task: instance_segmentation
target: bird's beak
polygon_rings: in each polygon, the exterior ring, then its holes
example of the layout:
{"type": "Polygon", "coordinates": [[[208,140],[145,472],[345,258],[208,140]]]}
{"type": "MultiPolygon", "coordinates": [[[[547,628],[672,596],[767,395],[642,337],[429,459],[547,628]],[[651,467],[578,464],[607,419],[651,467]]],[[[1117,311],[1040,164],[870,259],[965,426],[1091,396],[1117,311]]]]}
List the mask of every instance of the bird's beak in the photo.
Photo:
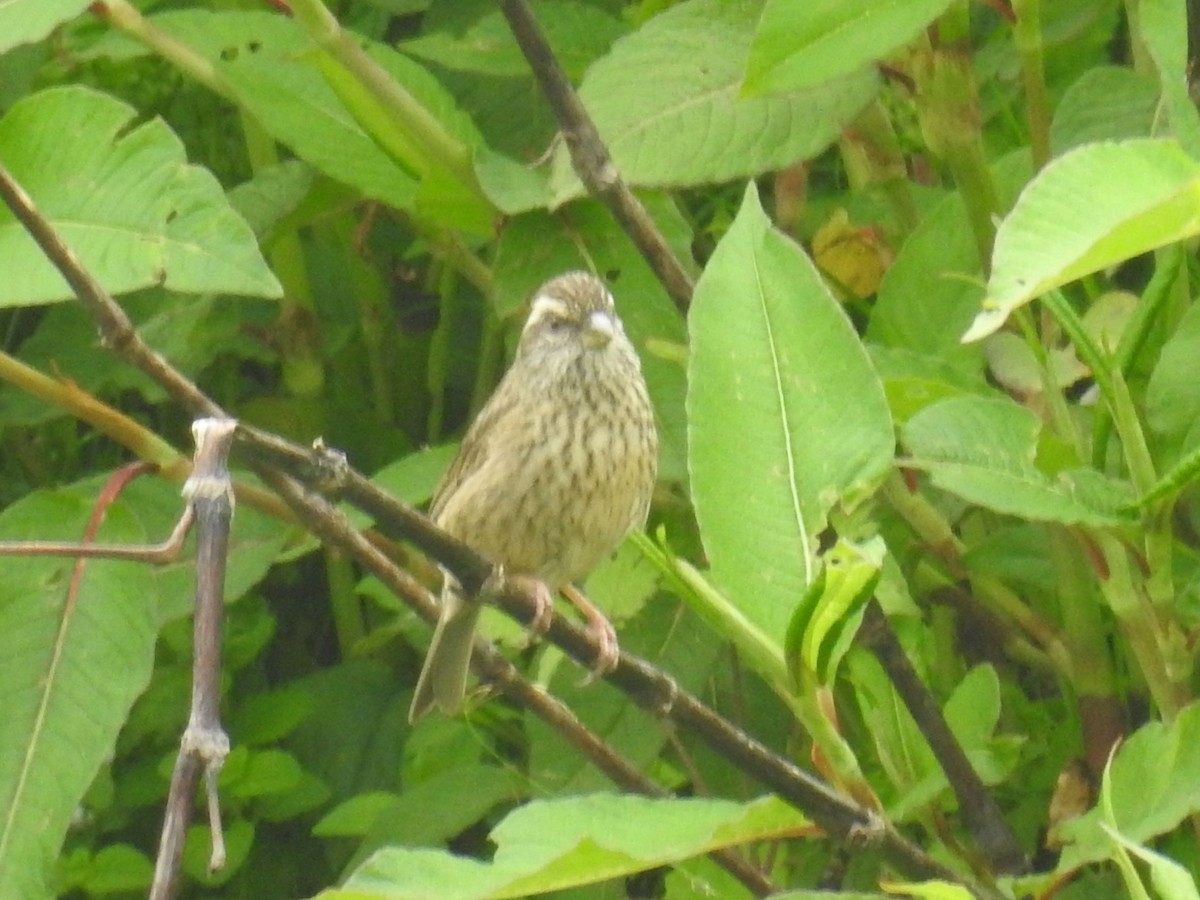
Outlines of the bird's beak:
{"type": "Polygon", "coordinates": [[[585,345],[592,348],[600,348],[606,346],[614,337],[616,330],[616,325],[613,315],[604,311],[594,311],[588,316],[583,336],[585,345]]]}

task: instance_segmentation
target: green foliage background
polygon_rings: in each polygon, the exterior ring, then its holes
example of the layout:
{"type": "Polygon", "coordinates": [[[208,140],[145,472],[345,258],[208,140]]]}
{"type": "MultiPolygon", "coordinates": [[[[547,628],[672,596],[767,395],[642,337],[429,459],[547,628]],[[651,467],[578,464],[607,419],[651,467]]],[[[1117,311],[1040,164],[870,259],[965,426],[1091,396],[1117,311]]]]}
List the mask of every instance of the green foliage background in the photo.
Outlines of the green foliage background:
{"type": "MultiPolygon", "coordinates": [[[[605,207],[587,196],[551,113],[497,6],[487,0],[293,0],[291,12],[253,2],[13,0],[0,6],[0,160],[158,351],[241,419],[307,444],[319,436],[408,503],[425,503],[463,428],[497,381],[531,290],[568,267],[605,276],[643,361],[663,440],[653,517],[586,585],[618,623],[623,648],[649,659],[773,749],[874,808],[954,871],[992,881],[937,761],[877,659],[854,641],[868,596],[877,598],[967,756],[1031,859],[1034,874],[994,881],[1009,896],[1196,898],[1200,769],[1194,638],[1200,623],[1195,480],[1200,464],[1196,235],[1200,234],[1200,121],[1189,82],[1198,27],[1183,0],[840,0],[539,0],[533,10],[623,174],[698,284],[686,311],[676,305],[605,207]],[[1049,811],[1073,774],[1083,796],[1070,821],[1049,811]]],[[[841,848],[690,734],[671,730],[604,682],[581,688],[579,671],[553,647],[520,650],[519,630],[496,614],[484,628],[621,754],[679,800],[624,797],[545,724],[496,697],[474,704],[465,719],[404,719],[430,629],[379,584],[259,502],[238,507],[229,570],[223,709],[234,747],[221,777],[230,859],[224,872],[206,873],[208,829],[198,821],[188,838],[187,897],[744,896],[749,892],[703,854],[737,844],[782,889],[964,897],[961,885],[902,885],[874,854],[841,848]]],[[[166,789],[189,698],[191,564],[88,563],[77,596],[68,593],[71,562],[4,557],[0,575],[0,898],[143,896],[149,883],[166,789]]],[[[175,521],[189,422],[157,385],[110,354],[56,271],[6,210],[0,221],[0,539],[79,539],[107,474],[133,456],[161,464],[163,477],[136,481],[108,511],[101,541],[157,541],[175,521]]],[[[405,563],[433,585],[435,569],[412,553],[405,563]]]]}

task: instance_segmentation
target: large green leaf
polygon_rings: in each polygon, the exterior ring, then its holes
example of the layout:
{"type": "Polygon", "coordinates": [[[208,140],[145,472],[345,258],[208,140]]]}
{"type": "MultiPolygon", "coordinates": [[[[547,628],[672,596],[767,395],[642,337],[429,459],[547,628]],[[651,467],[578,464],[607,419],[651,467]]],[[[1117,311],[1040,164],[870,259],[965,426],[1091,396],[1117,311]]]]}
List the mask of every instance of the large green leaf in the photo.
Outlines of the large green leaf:
{"type": "Polygon", "coordinates": [[[1027,186],[997,232],[992,269],[983,306],[963,340],[977,340],[999,329],[1013,310],[1051,289],[1156,248],[1200,234],[1200,164],[1188,156],[1175,141],[1146,139],[1084,145],[1052,162],[1027,186]]]}
{"type": "Polygon", "coordinates": [[[812,577],[815,540],[829,509],[846,495],[863,490],[886,471],[893,457],[893,430],[882,386],[851,324],[802,249],[772,227],[751,184],[735,222],[719,244],[697,286],[689,321],[691,336],[688,406],[690,465],[695,506],[714,577],[747,617],[782,644],[789,619],[812,577]]]}
{"type": "MultiPolygon", "coordinates": [[[[67,830],[98,770],[113,754],[118,732],[149,681],[160,624],[190,612],[194,598],[195,568],[188,557],[163,568],[128,562],[92,561],[87,563],[78,596],[72,605],[66,599],[71,560],[5,558],[0,561],[0,657],[6,662],[0,683],[0,833],[0,897],[38,898],[52,895],[47,881],[67,830]]],[[[0,540],[41,539],[79,540],[94,502],[99,482],[90,480],[63,490],[37,492],[0,513],[0,540]]],[[[164,538],[183,509],[177,486],[142,478],[125,489],[121,500],[109,508],[98,540],[139,544],[164,538]]],[[[259,581],[276,558],[287,535],[279,523],[247,507],[237,515],[226,578],[226,597],[238,597],[259,581]]],[[[238,635],[228,634],[226,652],[234,652],[238,635]]],[[[174,712],[182,722],[183,707],[174,712]]],[[[186,705],[186,689],[178,699],[186,705]]]]}
{"type": "MultiPolygon", "coordinates": [[[[71,602],[67,597],[72,561],[5,558],[0,569],[0,655],[6,662],[0,688],[0,811],[0,896],[36,899],[53,895],[49,885],[53,864],[78,804],[102,763],[111,756],[118,732],[133,701],[148,683],[153,663],[158,595],[152,571],[140,563],[88,562],[78,596],[71,602]]],[[[70,523],[58,536],[77,540],[92,502],[83,491],[36,493],[0,515],[0,529],[7,540],[52,536],[56,523],[70,523]]],[[[122,505],[111,509],[101,539],[145,542],[147,533],[122,505]]]]}
{"type": "Polygon", "coordinates": [[[379,851],[349,877],[343,890],[330,890],[317,895],[324,900],[362,900],[366,898],[489,897],[521,897],[614,879],[693,857],[717,848],[791,833],[807,824],[802,816],[776,799],[767,798],[747,803],[706,799],[656,799],[624,795],[594,795],[528,803],[508,815],[489,835],[497,848],[491,863],[433,850],[390,848],[379,851]]]}
{"type": "MultiPolygon", "coordinates": [[[[594,63],[579,90],[624,179],[637,186],[695,185],[751,176],[812,157],[836,140],[844,127],[873,96],[878,78],[869,66],[816,88],[763,98],[740,98],[741,79],[761,4],[752,0],[687,0],[658,15],[634,33],[617,41],[609,54],[594,63]]],[[[582,192],[565,146],[554,157],[552,183],[557,203],[582,192]]]]}
{"type": "Polygon", "coordinates": [[[89,6],[90,0],[6,0],[0,3],[0,54],[20,45],[42,40],[57,26],[74,18],[89,6]]]}
{"type": "MultiPolygon", "coordinates": [[[[263,260],[249,226],[233,211],[215,178],[205,170],[187,164],[182,143],[159,119],[134,126],[136,111],[117,100],[82,87],[53,88],[21,100],[0,121],[0,157],[68,245],[111,293],[121,293],[158,284],[179,292],[219,292],[278,297],[282,290],[263,260]]],[[[71,289],[6,207],[0,210],[0,266],[6,274],[0,292],[0,306],[48,303],[73,297],[71,289]]]]}
{"type": "Polygon", "coordinates": [[[888,54],[913,38],[951,4],[952,0],[820,0],[800,3],[790,0],[768,0],[757,28],[746,69],[745,92],[756,94],[807,88],[849,73],[888,54]]]}
{"type": "Polygon", "coordinates": [[[911,456],[904,464],[928,472],[934,484],[973,503],[1000,512],[1035,520],[1110,526],[1129,521],[1131,515],[1122,508],[1134,498],[1129,486],[1089,469],[1070,469],[1047,475],[1036,463],[1041,423],[1032,412],[1008,400],[959,395],[929,405],[912,416],[902,428],[902,440],[911,456]]]}

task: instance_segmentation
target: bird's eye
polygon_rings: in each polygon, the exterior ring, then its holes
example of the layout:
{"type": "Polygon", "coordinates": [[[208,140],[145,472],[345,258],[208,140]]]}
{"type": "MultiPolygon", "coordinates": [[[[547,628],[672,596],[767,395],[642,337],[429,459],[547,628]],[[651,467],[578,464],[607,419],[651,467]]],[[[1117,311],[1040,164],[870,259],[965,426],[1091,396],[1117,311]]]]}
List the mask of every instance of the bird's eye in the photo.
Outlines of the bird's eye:
{"type": "Polygon", "coordinates": [[[558,316],[548,316],[546,323],[546,328],[552,333],[559,334],[568,330],[570,326],[570,322],[566,318],[558,316]]]}

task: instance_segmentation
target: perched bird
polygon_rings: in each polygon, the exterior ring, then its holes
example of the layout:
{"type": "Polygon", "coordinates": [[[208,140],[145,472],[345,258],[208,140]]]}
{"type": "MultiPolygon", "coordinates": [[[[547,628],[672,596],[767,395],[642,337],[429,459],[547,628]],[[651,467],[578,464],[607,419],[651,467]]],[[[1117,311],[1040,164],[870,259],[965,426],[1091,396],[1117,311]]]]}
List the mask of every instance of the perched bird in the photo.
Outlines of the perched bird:
{"type": "MultiPolygon", "coordinates": [[[[429,515],[436,523],[512,575],[533,577],[550,591],[543,594],[549,612],[549,596],[585,575],[613,551],[629,531],[645,522],[656,476],[657,435],[652,408],[636,351],[625,334],[607,286],[591,274],[572,272],[550,280],[535,292],[512,365],[460,443],[459,451],[435,492],[429,515]]],[[[466,598],[447,572],[444,583],[440,616],[414,695],[409,717],[414,722],[434,706],[455,715],[462,705],[476,621],[482,606],[478,598],[466,598]]],[[[594,627],[612,637],[611,626],[593,606],[580,606],[594,627]]]]}

